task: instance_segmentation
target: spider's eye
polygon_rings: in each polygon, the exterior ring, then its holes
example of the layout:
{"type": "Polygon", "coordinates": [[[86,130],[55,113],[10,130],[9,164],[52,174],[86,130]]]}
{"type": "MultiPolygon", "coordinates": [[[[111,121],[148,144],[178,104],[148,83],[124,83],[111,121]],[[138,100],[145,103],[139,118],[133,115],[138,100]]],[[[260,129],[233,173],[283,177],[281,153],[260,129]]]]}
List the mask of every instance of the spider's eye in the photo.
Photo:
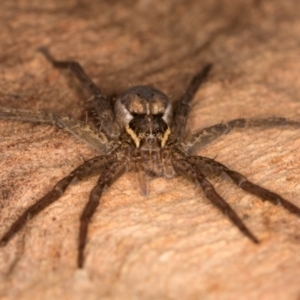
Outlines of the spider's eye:
{"type": "Polygon", "coordinates": [[[152,133],[153,136],[156,136],[156,133],[152,133]]]}
{"type": "Polygon", "coordinates": [[[148,132],[146,132],[146,136],[149,136],[151,134],[148,132]]]}

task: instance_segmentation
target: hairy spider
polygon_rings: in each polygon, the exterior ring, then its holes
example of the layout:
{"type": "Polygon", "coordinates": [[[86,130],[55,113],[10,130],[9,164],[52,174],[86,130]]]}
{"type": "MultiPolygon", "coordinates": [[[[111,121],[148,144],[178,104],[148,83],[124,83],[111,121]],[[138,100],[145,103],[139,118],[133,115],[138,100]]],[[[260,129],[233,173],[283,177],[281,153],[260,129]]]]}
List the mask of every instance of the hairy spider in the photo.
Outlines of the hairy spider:
{"type": "Polygon", "coordinates": [[[125,91],[113,102],[102,95],[101,91],[85,73],[81,66],[76,61],[56,61],[45,48],[39,49],[55,68],[69,68],[93,97],[93,105],[101,125],[99,131],[82,122],[72,118],[47,112],[36,112],[28,110],[5,108],[0,108],[0,119],[4,119],[54,124],[67,131],[99,150],[102,154],[87,161],[75,169],[67,176],[57,182],[51,191],[25,210],[9,228],[0,240],[1,246],[5,246],[12,238],[28,221],[52,203],[61,197],[70,184],[94,175],[100,174],[97,184],[92,190],[87,203],[81,215],[78,244],[78,267],[82,269],[84,262],[84,250],[86,243],[89,223],[99,204],[101,196],[105,187],[109,186],[127,171],[135,171],[143,194],[148,195],[147,176],[172,178],[177,174],[184,176],[201,186],[206,197],[237,226],[242,233],[255,243],[260,242],[257,238],[247,227],[231,207],[216,191],[206,177],[225,174],[237,185],[244,190],[276,205],[280,204],[290,212],[300,216],[300,208],[296,206],[279,195],[253,183],[239,173],[229,169],[224,165],[210,158],[192,155],[203,146],[234,129],[241,130],[248,128],[264,128],[287,125],[300,128],[300,122],[278,117],[259,119],[235,119],[228,122],[218,124],[199,130],[188,139],[184,138],[184,133],[188,114],[190,109],[189,105],[201,83],[207,78],[211,65],[207,64],[202,70],[193,77],[185,93],[173,110],[170,102],[166,95],[154,87],[146,86],[135,86],[125,91]]]}

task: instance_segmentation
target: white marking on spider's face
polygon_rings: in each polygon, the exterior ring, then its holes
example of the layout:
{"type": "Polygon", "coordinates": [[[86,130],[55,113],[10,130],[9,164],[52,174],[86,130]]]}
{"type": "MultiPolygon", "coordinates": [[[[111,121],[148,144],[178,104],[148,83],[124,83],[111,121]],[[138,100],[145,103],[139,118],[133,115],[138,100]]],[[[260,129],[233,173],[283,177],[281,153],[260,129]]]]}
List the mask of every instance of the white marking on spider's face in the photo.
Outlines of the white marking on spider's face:
{"type": "Polygon", "coordinates": [[[150,108],[149,103],[146,103],[146,114],[149,115],[150,115],[151,111],[150,113],[150,108]]]}
{"type": "Polygon", "coordinates": [[[164,134],[163,135],[161,142],[161,147],[163,148],[165,145],[171,132],[170,128],[168,127],[164,134]]]}
{"type": "Polygon", "coordinates": [[[123,117],[125,122],[128,123],[133,119],[133,117],[131,113],[127,110],[125,106],[121,105],[121,109],[123,113],[123,117]]]}
{"type": "Polygon", "coordinates": [[[119,98],[118,98],[116,102],[115,101],[114,112],[116,124],[117,122],[121,128],[124,128],[133,118],[132,114],[131,114],[125,106],[126,105],[123,105],[119,98]]]}
{"type": "Polygon", "coordinates": [[[168,103],[167,108],[166,108],[162,118],[168,125],[170,125],[172,117],[173,111],[171,103],[168,103]]]}
{"type": "Polygon", "coordinates": [[[130,135],[134,142],[137,148],[139,148],[140,144],[140,140],[134,131],[130,128],[128,124],[127,124],[125,128],[126,128],[126,132],[130,135]]]}

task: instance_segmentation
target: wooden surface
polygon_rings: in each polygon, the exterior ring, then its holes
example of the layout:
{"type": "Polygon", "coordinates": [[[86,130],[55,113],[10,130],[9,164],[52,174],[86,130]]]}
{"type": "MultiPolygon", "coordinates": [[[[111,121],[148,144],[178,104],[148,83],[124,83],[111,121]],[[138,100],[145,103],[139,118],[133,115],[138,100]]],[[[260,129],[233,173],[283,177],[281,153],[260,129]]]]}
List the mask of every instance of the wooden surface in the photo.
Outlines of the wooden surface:
{"type": "MultiPolygon", "coordinates": [[[[151,84],[168,94],[172,101],[180,97],[192,76],[208,61],[214,65],[208,81],[196,95],[188,128],[193,132],[202,127],[239,117],[260,117],[283,116],[300,120],[300,31],[299,4],[297,0],[244,1],[234,0],[146,1],[64,1],[50,0],[41,6],[40,1],[16,1],[2,0],[0,15],[0,106],[51,111],[80,118],[84,115],[85,103],[89,97],[68,73],[54,70],[35,48],[46,45],[58,59],[76,59],[106,94],[116,94],[133,85],[151,84]]],[[[4,248],[0,248],[0,299],[282,299],[300,299],[300,220],[279,207],[275,207],[241,191],[230,182],[217,179],[212,180],[220,194],[229,202],[261,241],[260,245],[254,245],[205,199],[200,189],[184,179],[176,178],[170,181],[160,178],[151,181],[151,192],[148,198],[141,197],[135,174],[126,174],[107,191],[90,227],[84,270],[76,270],[77,241],[79,218],[96,178],[71,187],[62,198],[35,218],[4,248]]],[[[99,153],[54,127],[6,121],[0,121],[0,202],[1,214],[0,233],[1,235],[23,210],[42,196],[60,179],[83,161],[99,153]]],[[[228,134],[198,153],[213,158],[242,173],[253,181],[275,191],[300,206],[300,131],[278,128],[270,130],[228,134]]]]}

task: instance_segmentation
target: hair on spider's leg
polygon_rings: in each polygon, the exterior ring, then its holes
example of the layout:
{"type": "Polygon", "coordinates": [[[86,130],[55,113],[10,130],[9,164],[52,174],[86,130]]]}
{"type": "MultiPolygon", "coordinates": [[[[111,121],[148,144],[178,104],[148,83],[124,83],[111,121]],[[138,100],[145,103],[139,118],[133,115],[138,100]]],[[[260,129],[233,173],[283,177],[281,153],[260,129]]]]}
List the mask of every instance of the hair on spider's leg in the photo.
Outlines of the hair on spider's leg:
{"type": "Polygon", "coordinates": [[[255,195],[263,200],[265,200],[269,201],[275,205],[280,205],[290,212],[297,215],[299,218],[300,216],[300,208],[295,205],[282,197],[279,195],[255,184],[250,181],[245,177],[241,174],[235,171],[230,170],[226,168],[224,171],[239,187],[248,192],[254,195],[255,195]]]}
{"type": "Polygon", "coordinates": [[[174,111],[174,115],[172,123],[172,131],[174,135],[180,139],[182,136],[185,130],[188,114],[190,110],[189,102],[190,103],[203,82],[206,80],[209,73],[212,67],[212,64],[207,64],[192,78],[186,91],[177,105],[174,111]]]}
{"type": "Polygon", "coordinates": [[[93,189],[90,194],[89,200],[84,209],[80,219],[79,237],[78,244],[78,257],[77,262],[78,268],[83,268],[84,262],[84,251],[86,243],[88,230],[88,226],[99,204],[102,193],[105,187],[109,186],[121,176],[126,170],[127,164],[124,162],[114,162],[105,168],[107,169],[102,173],[99,179],[97,185],[93,189]]]}
{"type": "Polygon", "coordinates": [[[207,199],[211,201],[211,203],[217,207],[222,213],[228,217],[235,226],[237,226],[240,231],[251,240],[255,243],[259,243],[259,241],[256,237],[246,226],[240,218],[227,202],[218,194],[212,184],[207,180],[206,180],[204,176],[198,169],[194,168],[192,164],[185,160],[176,160],[172,162],[177,173],[182,175],[188,177],[194,181],[199,183],[207,199]]]}
{"type": "Polygon", "coordinates": [[[51,191],[41,198],[34,204],[27,208],[17,219],[10,227],[0,240],[0,246],[4,246],[12,239],[14,235],[22,229],[27,222],[29,220],[36,216],[40,212],[61,197],[71,182],[79,181],[100,171],[104,168],[107,163],[112,161],[115,158],[109,158],[106,156],[98,156],[86,162],[72,171],[69,175],[65,177],[55,184],[51,191]]]}
{"type": "Polygon", "coordinates": [[[183,141],[183,148],[189,153],[193,153],[197,151],[202,147],[210,143],[222,135],[227,134],[233,130],[241,131],[250,128],[255,128],[266,129],[281,126],[286,126],[298,128],[300,127],[300,122],[280,117],[270,117],[272,118],[258,119],[246,119],[242,118],[229,121],[230,122],[216,124],[212,126],[204,128],[192,135],[188,141],[183,141]]]}

